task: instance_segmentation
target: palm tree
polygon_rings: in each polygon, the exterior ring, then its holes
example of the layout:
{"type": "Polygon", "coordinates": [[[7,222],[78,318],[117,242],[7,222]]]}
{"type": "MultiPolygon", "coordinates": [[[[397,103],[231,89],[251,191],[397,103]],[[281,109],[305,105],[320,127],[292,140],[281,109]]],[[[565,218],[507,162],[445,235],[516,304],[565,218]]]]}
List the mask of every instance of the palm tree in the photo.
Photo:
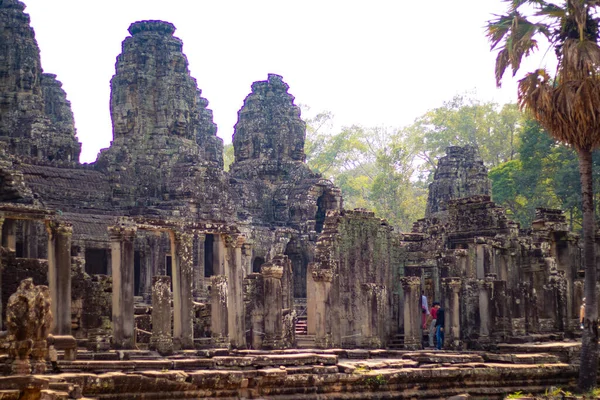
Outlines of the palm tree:
{"type": "Polygon", "coordinates": [[[582,190],[583,228],[583,255],[585,275],[585,295],[587,299],[581,354],[581,362],[578,386],[582,393],[591,390],[596,384],[598,364],[598,309],[596,287],[596,271],[594,245],[595,231],[592,179],[592,151],[600,145],[600,48],[598,44],[598,21],[596,11],[600,4],[600,0],[559,0],[550,2],[543,0],[505,0],[509,4],[507,14],[488,22],[487,33],[492,50],[498,50],[495,70],[498,87],[507,68],[511,67],[514,76],[519,69],[523,58],[538,50],[538,39],[546,39],[558,62],[554,77],[543,68],[526,74],[518,83],[518,101],[521,108],[529,111],[542,126],[556,139],[574,148],[578,154],[582,190]]]}

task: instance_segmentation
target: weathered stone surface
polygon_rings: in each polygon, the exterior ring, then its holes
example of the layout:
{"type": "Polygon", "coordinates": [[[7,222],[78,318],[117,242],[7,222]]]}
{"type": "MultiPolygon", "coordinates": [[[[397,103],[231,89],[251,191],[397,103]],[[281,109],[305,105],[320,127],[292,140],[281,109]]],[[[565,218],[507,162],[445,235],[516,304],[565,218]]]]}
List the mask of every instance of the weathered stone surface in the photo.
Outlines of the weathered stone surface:
{"type": "Polygon", "coordinates": [[[49,290],[47,286],[35,286],[32,279],[28,278],[22,281],[17,290],[9,299],[6,312],[6,322],[9,338],[10,347],[9,352],[13,360],[12,365],[12,372],[15,374],[44,373],[46,369],[47,346],[46,341],[52,327],[53,320],[51,310],[51,303],[49,290]]]}
{"type": "Polygon", "coordinates": [[[470,146],[461,147],[457,146],[447,148],[447,155],[439,159],[437,168],[434,177],[434,182],[430,184],[426,212],[426,218],[432,216],[439,211],[446,210],[446,203],[450,200],[478,195],[485,195],[490,196],[491,192],[491,184],[487,174],[487,170],[484,165],[475,148],[470,146]]]}
{"type": "Polygon", "coordinates": [[[326,347],[340,346],[350,348],[358,347],[369,348],[385,347],[391,331],[391,326],[392,292],[389,287],[393,277],[392,254],[392,230],[385,221],[375,217],[373,213],[358,209],[353,211],[330,211],[327,215],[323,233],[318,240],[312,279],[321,281],[319,274],[329,271],[332,277],[330,299],[322,299],[323,293],[316,293],[316,301],[325,301],[326,325],[325,331],[331,336],[331,341],[326,347]]]}
{"type": "Polygon", "coordinates": [[[69,102],[54,75],[42,74],[39,52],[33,29],[29,25],[29,16],[23,12],[25,5],[19,1],[5,0],[0,5],[0,42],[12,44],[0,47],[0,113],[0,139],[7,143],[12,153],[24,157],[29,157],[46,161],[78,162],[81,144],[75,139],[75,130],[69,102]]]}
{"type": "Polygon", "coordinates": [[[171,210],[176,207],[181,212],[197,216],[198,211],[206,213],[209,219],[223,219],[231,215],[226,179],[223,173],[222,140],[216,136],[216,126],[212,121],[212,113],[207,109],[208,101],[201,97],[195,80],[189,74],[187,58],[182,52],[182,41],[172,35],[176,28],[171,23],[160,21],[140,21],[132,24],[129,30],[132,35],[124,40],[122,54],[117,58],[116,73],[111,82],[111,115],[113,122],[113,141],[110,148],[102,151],[96,165],[99,170],[105,172],[116,187],[113,200],[126,207],[140,207],[139,213],[146,207],[171,210]],[[184,203],[193,200],[194,207],[184,203]]]}

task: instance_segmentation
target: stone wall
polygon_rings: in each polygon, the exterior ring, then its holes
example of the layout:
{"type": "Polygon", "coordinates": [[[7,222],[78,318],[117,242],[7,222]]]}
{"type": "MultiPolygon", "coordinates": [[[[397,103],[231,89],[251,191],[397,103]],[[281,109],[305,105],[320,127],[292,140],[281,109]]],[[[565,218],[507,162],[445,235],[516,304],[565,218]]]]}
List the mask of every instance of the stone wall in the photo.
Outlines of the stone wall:
{"type": "MultiPolygon", "coordinates": [[[[353,211],[332,211],[328,213],[323,233],[319,237],[312,274],[317,277],[321,271],[329,271],[332,278],[330,285],[329,298],[322,298],[317,288],[315,302],[325,302],[325,324],[323,333],[317,328],[317,339],[322,335],[328,336],[325,346],[352,348],[357,347],[374,348],[385,347],[391,335],[397,327],[391,325],[393,308],[392,304],[394,271],[398,266],[393,264],[393,240],[392,229],[385,221],[375,217],[373,213],[358,209],[353,211]]],[[[309,319],[314,318],[309,313],[309,319]]]]}

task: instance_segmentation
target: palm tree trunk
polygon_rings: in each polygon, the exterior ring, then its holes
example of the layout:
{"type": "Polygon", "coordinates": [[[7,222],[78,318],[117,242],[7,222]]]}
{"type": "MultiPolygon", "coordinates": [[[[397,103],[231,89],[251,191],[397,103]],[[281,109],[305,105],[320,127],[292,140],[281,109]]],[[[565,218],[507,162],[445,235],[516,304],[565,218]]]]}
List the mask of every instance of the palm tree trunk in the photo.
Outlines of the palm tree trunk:
{"type": "Polygon", "coordinates": [[[592,170],[592,153],[590,149],[578,149],[580,175],[582,191],[583,225],[583,256],[585,276],[584,290],[586,301],[583,336],[582,337],[581,360],[578,387],[582,393],[588,392],[596,386],[598,366],[598,305],[596,287],[596,279],[597,275],[595,259],[595,227],[592,170]]]}

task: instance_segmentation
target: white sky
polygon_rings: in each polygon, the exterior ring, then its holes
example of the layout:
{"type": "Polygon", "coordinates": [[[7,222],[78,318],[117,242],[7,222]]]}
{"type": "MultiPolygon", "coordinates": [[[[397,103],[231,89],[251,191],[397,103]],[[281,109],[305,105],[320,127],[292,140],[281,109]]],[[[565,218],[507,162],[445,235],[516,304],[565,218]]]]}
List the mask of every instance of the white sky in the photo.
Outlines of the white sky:
{"type": "Polygon", "coordinates": [[[309,0],[299,1],[277,0],[107,0],[99,1],[67,0],[25,0],[40,49],[44,71],[57,74],[72,104],[79,139],[83,144],[81,162],[94,161],[100,149],[109,146],[112,136],[109,108],[110,83],[116,59],[131,22],[146,19],[159,19],[171,22],[177,27],[175,35],[183,40],[191,71],[214,113],[219,136],[230,143],[237,114],[254,81],[266,79],[268,73],[279,73],[289,85],[297,104],[308,105],[314,112],[326,110],[333,112],[338,125],[360,124],[367,126],[381,125],[399,127],[410,124],[415,118],[460,93],[475,90],[481,100],[491,100],[502,103],[516,100],[515,82],[507,78],[502,89],[495,89],[494,73],[495,54],[490,52],[483,27],[493,14],[502,12],[507,4],[499,0],[434,0],[428,1],[382,0],[359,1],[309,0]]]}

